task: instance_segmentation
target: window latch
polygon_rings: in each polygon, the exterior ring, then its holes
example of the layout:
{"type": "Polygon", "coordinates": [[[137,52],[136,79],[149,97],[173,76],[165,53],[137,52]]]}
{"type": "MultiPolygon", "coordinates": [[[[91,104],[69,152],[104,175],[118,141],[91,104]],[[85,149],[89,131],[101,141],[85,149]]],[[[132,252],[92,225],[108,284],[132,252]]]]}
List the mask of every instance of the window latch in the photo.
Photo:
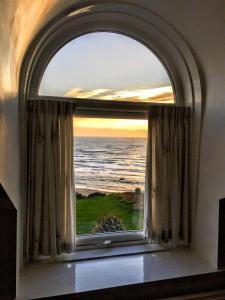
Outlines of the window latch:
{"type": "Polygon", "coordinates": [[[111,240],[105,240],[103,243],[103,245],[108,246],[112,245],[111,244],[111,240]]]}

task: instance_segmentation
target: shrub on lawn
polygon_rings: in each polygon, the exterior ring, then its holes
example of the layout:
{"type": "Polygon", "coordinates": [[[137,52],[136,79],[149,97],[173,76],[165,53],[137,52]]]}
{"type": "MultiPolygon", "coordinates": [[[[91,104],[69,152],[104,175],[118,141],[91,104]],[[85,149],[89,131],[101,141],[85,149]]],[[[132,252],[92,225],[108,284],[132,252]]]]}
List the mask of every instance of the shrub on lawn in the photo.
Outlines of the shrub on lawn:
{"type": "Polygon", "coordinates": [[[87,198],[85,196],[80,193],[77,192],[76,195],[76,199],[82,199],[87,198]]]}
{"type": "Polygon", "coordinates": [[[96,225],[93,227],[92,232],[93,233],[98,233],[111,232],[124,231],[126,230],[125,226],[123,222],[119,217],[111,215],[105,215],[97,221],[96,225]]]}
{"type": "Polygon", "coordinates": [[[136,188],[135,191],[136,194],[141,194],[141,188],[136,188]]]}

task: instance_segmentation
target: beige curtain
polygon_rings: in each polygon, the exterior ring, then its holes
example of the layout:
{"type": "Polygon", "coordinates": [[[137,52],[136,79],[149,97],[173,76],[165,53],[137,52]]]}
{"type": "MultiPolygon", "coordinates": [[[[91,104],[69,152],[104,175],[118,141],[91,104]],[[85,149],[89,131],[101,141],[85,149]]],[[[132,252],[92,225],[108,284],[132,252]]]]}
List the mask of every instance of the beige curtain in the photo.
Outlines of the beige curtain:
{"type": "Polygon", "coordinates": [[[37,259],[40,255],[47,256],[54,256],[65,252],[69,252],[73,251],[74,245],[74,204],[75,196],[73,174],[73,108],[71,103],[44,101],[30,101],[28,105],[28,155],[27,202],[26,207],[27,211],[26,216],[26,256],[27,260],[37,259]]]}
{"type": "Polygon", "coordinates": [[[171,242],[174,246],[181,243],[188,244],[190,239],[190,170],[190,108],[184,107],[164,106],[160,107],[156,107],[151,107],[148,114],[149,124],[148,149],[147,158],[146,187],[146,202],[147,208],[146,210],[147,230],[146,234],[154,241],[159,242],[171,242]]]}

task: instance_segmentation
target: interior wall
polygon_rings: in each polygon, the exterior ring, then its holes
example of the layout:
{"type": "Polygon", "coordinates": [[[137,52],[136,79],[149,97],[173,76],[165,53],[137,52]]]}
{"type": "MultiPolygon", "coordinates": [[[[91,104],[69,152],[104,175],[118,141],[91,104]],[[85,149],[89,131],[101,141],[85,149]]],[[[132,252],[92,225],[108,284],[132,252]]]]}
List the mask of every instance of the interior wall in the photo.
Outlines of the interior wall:
{"type": "MultiPolygon", "coordinates": [[[[16,207],[19,208],[20,190],[19,177],[20,171],[19,160],[19,148],[18,103],[18,80],[22,59],[32,39],[38,31],[50,17],[50,11],[55,13],[60,9],[59,0],[37,0],[33,1],[27,0],[8,0],[6,1],[0,1],[0,84],[0,99],[1,103],[0,118],[1,126],[0,135],[0,180],[16,207]]],[[[67,4],[68,6],[71,1],[68,1],[67,4]]]]}
{"type": "MultiPolygon", "coordinates": [[[[196,224],[194,232],[193,248],[212,264],[216,265],[217,249],[218,205],[218,200],[225,195],[225,157],[224,153],[225,145],[224,133],[225,129],[225,102],[223,98],[225,93],[225,80],[224,67],[225,63],[224,20],[225,2],[221,0],[169,0],[139,0],[138,4],[143,5],[161,16],[181,34],[190,46],[199,63],[204,76],[206,87],[204,100],[205,113],[202,134],[202,141],[199,180],[199,195],[198,199],[196,224]]],[[[0,181],[20,212],[20,162],[19,139],[18,103],[18,77],[23,56],[31,40],[48,19],[53,16],[65,6],[76,1],[44,0],[9,0],[0,2],[0,105],[0,181]]],[[[136,0],[126,1],[136,3],[136,0]]]]}
{"type": "MultiPolygon", "coordinates": [[[[199,254],[208,261],[215,267],[217,266],[218,223],[218,217],[219,199],[225,196],[225,157],[224,153],[225,147],[225,102],[224,98],[225,92],[225,54],[224,31],[224,22],[225,2],[222,0],[191,0],[187,1],[174,0],[169,2],[165,0],[160,1],[152,0],[151,7],[178,30],[189,45],[197,61],[202,75],[203,83],[203,97],[202,101],[203,115],[203,120],[200,159],[199,180],[196,217],[194,222],[193,239],[192,248],[199,254]]],[[[149,1],[144,2],[149,3],[149,1]]]]}
{"type": "MultiPolygon", "coordinates": [[[[61,4],[59,0],[37,0],[33,1],[27,0],[8,0],[6,1],[0,1],[0,181],[16,208],[18,213],[18,258],[21,248],[21,208],[20,161],[19,119],[18,90],[18,83],[20,68],[24,54],[27,49],[29,44],[36,33],[45,23],[50,17],[49,11],[56,13],[59,9],[61,4]]],[[[69,1],[65,4],[69,5],[72,1],[69,1]]],[[[21,263],[18,259],[18,265],[21,263]]]]}
{"type": "Polygon", "coordinates": [[[225,101],[224,97],[225,93],[225,56],[224,29],[224,23],[225,1],[206,1],[208,6],[201,5],[196,6],[198,14],[195,20],[195,26],[198,30],[192,35],[194,39],[193,48],[197,55],[204,73],[206,89],[205,96],[205,111],[203,121],[202,139],[200,159],[199,190],[197,208],[197,216],[194,234],[194,249],[215,266],[217,265],[218,228],[219,200],[225,196],[225,157],[224,153],[225,147],[225,101]],[[200,23],[197,17],[201,18],[202,22],[200,23]]]}

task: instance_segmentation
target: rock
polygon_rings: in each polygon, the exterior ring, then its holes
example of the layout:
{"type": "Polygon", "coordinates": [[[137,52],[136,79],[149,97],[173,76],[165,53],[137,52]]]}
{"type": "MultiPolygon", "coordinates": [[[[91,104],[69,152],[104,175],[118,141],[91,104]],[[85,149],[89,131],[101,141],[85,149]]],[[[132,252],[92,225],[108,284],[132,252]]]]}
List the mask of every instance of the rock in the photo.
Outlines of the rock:
{"type": "Polygon", "coordinates": [[[89,194],[88,197],[89,198],[100,196],[106,196],[106,194],[101,192],[96,192],[89,194]]]}

